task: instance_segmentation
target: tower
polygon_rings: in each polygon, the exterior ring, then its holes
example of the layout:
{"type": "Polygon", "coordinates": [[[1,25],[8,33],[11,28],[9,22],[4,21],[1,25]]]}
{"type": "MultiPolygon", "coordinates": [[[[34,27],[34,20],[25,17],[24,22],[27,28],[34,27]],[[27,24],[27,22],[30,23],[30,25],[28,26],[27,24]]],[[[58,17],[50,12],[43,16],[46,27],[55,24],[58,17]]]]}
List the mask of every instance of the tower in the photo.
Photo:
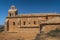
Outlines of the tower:
{"type": "Polygon", "coordinates": [[[9,31],[10,23],[11,22],[12,23],[9,19],[8,17],[16,17],[14,16],[18,15],[18,12],[15,6],[13,4],[8,11],[8,16],[7,18],[6,16],[5,26],[5,30],[4,28],[5,32],[9,31]]]}
{"type": "Polygon", "coordinates": [[[15,6],[13,4],[8,11],[8,16],[11,17],[16,16],[18,12],[15,6]]]}

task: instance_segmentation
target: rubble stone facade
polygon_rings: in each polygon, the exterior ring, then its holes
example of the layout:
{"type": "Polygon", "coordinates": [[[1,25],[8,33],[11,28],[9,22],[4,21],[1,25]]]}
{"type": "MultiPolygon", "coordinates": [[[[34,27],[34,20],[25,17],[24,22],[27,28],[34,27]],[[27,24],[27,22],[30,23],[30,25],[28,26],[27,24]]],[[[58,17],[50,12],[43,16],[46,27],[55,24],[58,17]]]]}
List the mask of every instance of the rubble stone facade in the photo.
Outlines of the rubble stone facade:
{"type": "MultiPolygon", "coordinates": [[[[4,34],[6,37],[4,37],[4,40],[20,40],[21,39],[21,40],[33,40],[36,37],[36,34],[41,33],[41,29],[43,28],[41,27],[41,22],[44,22],[48,20],[53,19],[54,17],[60,17],[60,15],[59,14],[54,14],[54,13],[43,13],[43,14],[42,13],[39,14],[39,13],[35,13],[35,14],[18,14],[18,11],[15,6],[11,6],[11,8],[8,10],[8,16],[6,17],[6,21],[5,21],[5,30],[4,31],[5,31],[5,34],[4,34]],[[7,35],[7,36],[6,35],[7,35]]],[[[51,28],[48,28],[51,29],[51,28]]],[[[50,26],[48,25],[50,27],[50,26]]],[[[53,27],[52,28],[53,28],[53,27]]],[[[49,31],[49,30],[48,30],[49,31]]]]}

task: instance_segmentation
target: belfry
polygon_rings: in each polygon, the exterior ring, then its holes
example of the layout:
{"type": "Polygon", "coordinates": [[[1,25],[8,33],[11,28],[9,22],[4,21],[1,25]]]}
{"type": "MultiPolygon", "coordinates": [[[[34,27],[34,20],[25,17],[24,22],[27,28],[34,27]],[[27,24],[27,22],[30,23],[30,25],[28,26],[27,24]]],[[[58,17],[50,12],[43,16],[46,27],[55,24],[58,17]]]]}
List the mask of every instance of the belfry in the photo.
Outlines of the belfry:
{"type": "Polygon", "coordinates": [[[8,16],[16,16],[18,12],[14,5],[12,5],[10,9],[8,11],[8,16]]]}

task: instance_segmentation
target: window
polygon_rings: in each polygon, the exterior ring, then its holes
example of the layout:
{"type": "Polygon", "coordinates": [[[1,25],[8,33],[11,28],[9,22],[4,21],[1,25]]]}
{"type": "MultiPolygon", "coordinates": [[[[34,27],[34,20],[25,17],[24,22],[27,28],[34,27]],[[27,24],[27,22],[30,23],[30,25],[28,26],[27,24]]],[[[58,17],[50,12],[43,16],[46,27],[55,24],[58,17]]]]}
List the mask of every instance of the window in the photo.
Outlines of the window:
{"type": "Polygon", "coordinates": [[[34,24],[36,24],[36,21],[34,21],[34,24]]]}
{"type": "Polygon", "coordinates": [[[15,25],[15,22],[13,22],[13,25],[15,25]]]}
{"type": "Polygon", "coordinates": [[[23,25],[26,25],[26,22],[24,20],[23,25]]]}
{"type": "Polygon", "coordinates": [[[17,11],[16,10],[15,15],[17,15],[17,11]]]}
{"type": "Polygon", "coordinates": [[[47,15],[46,18],[47,19],[48,19],[47,15]]]}
{"type": "Polygon", "coordinates": [[[13,13],[9,13],[9,16],[14,16],[14,14],[13,13]]]}
{"type": "Polygon", "coordinates": [[[10,15],[11,17],[11,12],[10,15]]]}

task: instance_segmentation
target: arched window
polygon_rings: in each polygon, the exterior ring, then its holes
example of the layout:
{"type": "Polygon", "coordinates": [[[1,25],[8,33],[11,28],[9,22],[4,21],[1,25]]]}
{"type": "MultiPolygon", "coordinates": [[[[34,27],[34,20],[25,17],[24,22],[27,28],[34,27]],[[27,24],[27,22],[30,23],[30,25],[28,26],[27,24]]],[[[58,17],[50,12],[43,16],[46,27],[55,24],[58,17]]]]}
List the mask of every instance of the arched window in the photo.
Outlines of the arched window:
{"type": "Polygon", "coordinates": [[[24,20],[23,25],[26,25],[26,22],[24,20]]]}
{"type": "Polygon", "coordinates": [[[47,19],[48,19],[47,15],[46,18],[47,19]]]}
{"type": "Polygon", "coordinates": [[[17,15],[17,11],[16,10],[15,15],[17,15]]]}
{"type": "Polygon", "coordinates": [[[36,21],[34,21],[34,24],[36,24],[36,21]]]}
{"type": "Polygon", "coordinates": [[[13,22],[13,25],[15,25],[15,22],[13,22]]]}
{"type": "Polygon", "coordinates": [[[11,16],[11,13],[9,13],[9,16],[11,16]]]}

